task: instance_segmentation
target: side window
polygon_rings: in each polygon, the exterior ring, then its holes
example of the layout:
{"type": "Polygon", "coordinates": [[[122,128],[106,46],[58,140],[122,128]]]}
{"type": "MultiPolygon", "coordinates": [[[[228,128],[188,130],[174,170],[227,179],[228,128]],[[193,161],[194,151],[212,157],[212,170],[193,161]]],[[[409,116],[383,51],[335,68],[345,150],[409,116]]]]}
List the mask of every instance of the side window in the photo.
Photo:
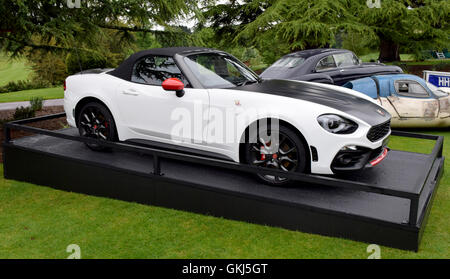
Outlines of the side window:
{"type": "Polygon", "coordinates": [[[429,97],[429,95],[425,88],[417,82],[416,81],[406,80],[396,80],[394,84],[396,92],[400,96],[414,97],[421,98],[425,98],[429,97]]]}
{"type": "Polygon", "coordinates": [[[349,67],[354,66],[359,64],[359,60],[351,53],[339,53],[341,54],[336,54],[332,56],[334,57],[337,67],[349,67]]]}
{"type": "Polygon", "coordinates": [[[321,59],[318,63],[316,67],[316,71],[321,71],[330,70],[334,68],[336,68],[336,64],[332,55],[325,57],[321,59]]]}
{"type": "Polygon", "coordinates": [[[274,63],[271,67],[278,67],[293,68],[301,64],[305,61],[305,58],[299,57],[284,57],[286,58],[282,58],[274,63]]]}
{"type": "Polygon", "coordinates": [[[172,57],[164,56],[147,56],[137,61],[133,68],[132,76],[131,81],[150,85],[156,85],[160,86],[165,79],[172,78],[179,78],[188,88],[188,81],[184,77],[172,57]]]}

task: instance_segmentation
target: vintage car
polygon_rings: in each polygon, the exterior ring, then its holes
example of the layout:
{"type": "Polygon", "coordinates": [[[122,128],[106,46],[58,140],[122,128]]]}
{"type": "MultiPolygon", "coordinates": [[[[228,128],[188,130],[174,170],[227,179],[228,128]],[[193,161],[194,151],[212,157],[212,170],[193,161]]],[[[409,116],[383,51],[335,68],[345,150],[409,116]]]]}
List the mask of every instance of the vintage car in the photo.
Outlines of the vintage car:
{"type": "Polygon", "coordinates": [[[432,84],[427,82],[418,76],[406,74],[398,75],[381,75],[364,78],[348,82],[344,87],[361,92],[377,101],[382,106],[392,115],[392,127],[450,127],[450,98],[448,94],[432,84]]]}
{"type": "Polygon", "coordinates": [[[269,67],[261,74],[261,78],[285,79],[317,82],[342,85],[351,80],[382,74],[394,74],[403,72],[401,68],[396,66],[389,66],[379,63],[362,63],[360,59],[351,51],[343,49],[311,49],[292,53],[284,56],[269,67]]]}
{"type": "MultiPolygon", "coordinates": [[[[145,50],[132,55],[114,70],[91,72],[69,76],[65,83],[64,105],[69,125],[77,127],[81,136],[112,141],[124,141],[224,159],[260,167],[272,168],[288,172],[309,172],[317,174],[333,174],[338,172],[355,171],[374,166],[386,157],[387,151],[386,145],[390,132],[390,114],[370,98],[350,89],[332,85],[286,80],[264,80],[231,55],[219,50],[195,48],[168,48],[145,50]],[[272,130],[275,122],[280,124],[272,130]],[[254,134],[253,128],[259,132],[254,134]]],[[[286,178],[260,174],[260,178],[268,184],[279,185],[288,182],[286,178]]],[[[103,150],[102,144],[88,143],[90,149],[103,150]]]]}

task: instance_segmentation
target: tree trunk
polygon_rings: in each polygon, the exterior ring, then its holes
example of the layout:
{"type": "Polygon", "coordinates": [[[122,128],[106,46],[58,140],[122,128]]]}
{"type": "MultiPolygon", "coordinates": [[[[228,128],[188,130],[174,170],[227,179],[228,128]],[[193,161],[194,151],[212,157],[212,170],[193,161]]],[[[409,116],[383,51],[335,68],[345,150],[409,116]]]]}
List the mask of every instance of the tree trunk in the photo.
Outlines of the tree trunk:
{"type": "Polygon", "coordinates": [[[399,46],[399,44],[394,42],[391,40],[381,37],[380,38],[380,50],[379,61],[382,62],[389,62],[400,61],[399,46]]]}

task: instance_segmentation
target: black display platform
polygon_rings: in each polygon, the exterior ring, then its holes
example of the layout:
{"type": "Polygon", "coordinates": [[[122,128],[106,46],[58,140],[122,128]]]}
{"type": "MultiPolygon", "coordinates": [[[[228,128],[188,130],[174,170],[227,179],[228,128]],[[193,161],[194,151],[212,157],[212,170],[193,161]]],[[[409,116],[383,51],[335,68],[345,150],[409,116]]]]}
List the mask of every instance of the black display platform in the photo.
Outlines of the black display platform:
{"type": "MultiPolygon", "coordinates": [[[[383,163],[362,173],[346,178],[350,184],[355,181],[377,186],[365,189],[376,193],[331,186],[299,182],[293,187],[276,188],[259,183],[252,175],[238,171],[161,158],[162,176],[153,174],[154,158],[149,155],[117,150],[107,153],[90,151],[83,143],[45,135],[36,135],[4,143],[4,174],[6,178],[46,185],[58,189],[184,210],[232,219],[345,238],[410,250],[418,250],[420,241],[443,170],[444,157],[438,156],[431,161],[430,155],[392,150],[383,163]],[[389,190],[410,193],[414,199],[383,194],[389,190]]],[[[77,135],[77,129],[68,129],[57,132],[66,135],[77,135]]],[[[442,155],[442,147],[437,151],[442,155]]]]}

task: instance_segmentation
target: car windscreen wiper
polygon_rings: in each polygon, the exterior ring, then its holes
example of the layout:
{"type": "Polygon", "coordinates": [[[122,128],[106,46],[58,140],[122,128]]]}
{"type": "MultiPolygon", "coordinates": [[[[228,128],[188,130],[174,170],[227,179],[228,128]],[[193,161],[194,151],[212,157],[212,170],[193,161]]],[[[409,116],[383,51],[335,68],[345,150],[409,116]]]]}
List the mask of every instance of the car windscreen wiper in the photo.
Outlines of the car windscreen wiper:
{"type": "Polygon", "coordinates": [[[238,86],[244,86],[249,84],[258,83],[259,83],[259,80],[246,80],[238,84],[236,85],[238,86]]]}

